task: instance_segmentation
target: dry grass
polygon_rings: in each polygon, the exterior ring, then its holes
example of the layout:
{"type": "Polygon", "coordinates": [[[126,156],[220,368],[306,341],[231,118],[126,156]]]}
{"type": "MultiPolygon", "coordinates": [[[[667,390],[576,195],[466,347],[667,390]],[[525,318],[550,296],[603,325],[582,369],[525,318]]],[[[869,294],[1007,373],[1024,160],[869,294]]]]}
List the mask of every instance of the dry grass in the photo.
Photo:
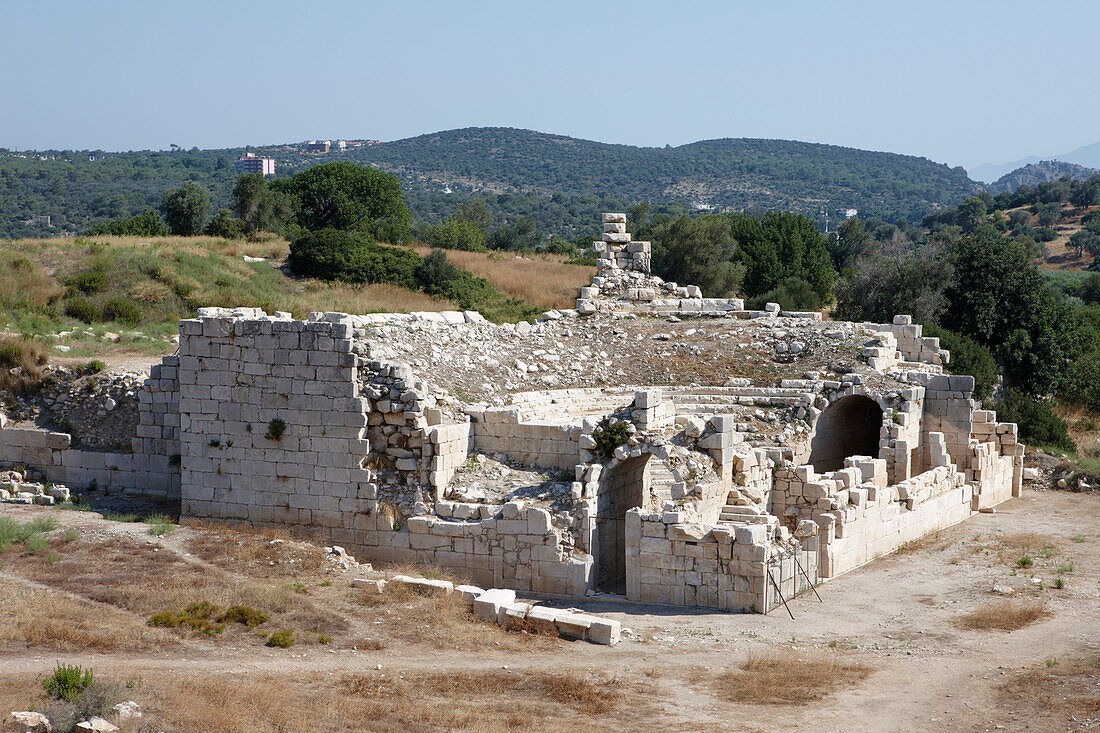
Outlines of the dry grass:
{"type": "Polygon", "coordinates": [[[872,673],[872,668],[861,663],[848,660],[836,653],[787,650],[751,656],[737,669],[728,670],[709,680],[711,687],[720,697],[734,702],[750,704],[803,704],[819,700],[840,688],[861,682],[872,673]]]}
{"type": "Polygon", "coordinates": [[[459,594],[422,594],[407,584],[389,583],[382,594],[364,591],[358,596],[359,602],[371,609],[367,621],[383,621],[375,625],[385,632],[386,638],[374,640],[385,645],[390,640],[412,643],[426,643],[436,648],[463,651],[475,651],[491,649],[510,651],[526,651],[551,649],[566,643],[554,635],[540,635],[527,628],[503,629],[496,624],[480,620],[473,615],[465,599],[459,594]]]}
{"type": "Polygon", "coordinates": [[[23,337],[0,337],[0,390],[8,390],[18,394],[26,394],[36,390],[41,380],[43,367],[48,361],[48,349],[37,341],[23,337]]]}
{"type": "MultiPolygon", "coordinates": [[[[573,308],[580,287],[589,286],[595,268],[586,266],[564,264],[563,257],[551,255],[536,256],[532,258],[520,258],[508,253],[481,253],[456,250],[446,250],[447,258],[458,267],[484,278],[498,290],[509,297],[522,299],[531,304],[544,309],[559,308],[573,308]]],[[[430,247],[421,246],[412,248],[423,256],[430,252],[430,247]]]]}
{"type": "Polygon", "coordinates": [[[1026,599],[1004,599],[983,604],[972,611],[957,618],[955,622],[960,628],[975,630],[997,630],[1012,631],[1025,627],[1042,617],[1045,611],[1044,605],[1041,601],[1026,599]]]}
{"type": "Polygon", "coordinates": [[[286,529],[248,527],[244,525],[232,526],[208,522],[192,521],[187,524],[194,531],[184,540],[188,550],[205,561],[229,571],[262,578],[299,576],[318,572],[325,562],[323,549],[307,542],[295,541],[286,529]]]}
{"type": "Polygon", "coordinates": [[[611,715],[637,715],[646,709],[645,689],[627,685],[617,680],[575,672],[548,673],[532,672],[473,671],[456,673],[386,672],[331,677],[320,675],[283,676],[264,673],[233,676],[187,674],[164,677],[143,675],[143,686],[134,692],[134,699],[147,708],[145,723],[156,729],[222,731],[229,733],[313,730],[336,731],[423,731],[432,730],[497,731],[531,730],[582,731],[613,725],[611,715]]]}
{"type": "Polygon", "coordinates": [[[149,627],[137,617],[116,609],[71,597],[56,591],[36,587],[14,578],[6,578],[0,585],[0,607],[5,610],[0,616],[0,641],[25,643],[28,647],[40,647],[63,651],[95,650],[105,652],[159,649],[179,643],[174,635],[149,627]]]}
{"type": "Polygon", "coordinates": [[[1016,709],[1032,728],[1047,730],[1077,730],[1076,726],[1071,728],[1068,723],[1100,716],[1100,654],[1084,658],[1069,660],[1048,659],[1043,665],[1017,675],[999,687],[999,701],[1003,706],[1016,709]]]}
{"type": "Polygon", "coordinates": [[[1027,551],[1038,552],[1045,549],[1055,551],[1059,548],[1058,540],[1052,536],[1035,533],[1016,533],[995,538],[1005,549],[1015,551],[1027,551]]]}

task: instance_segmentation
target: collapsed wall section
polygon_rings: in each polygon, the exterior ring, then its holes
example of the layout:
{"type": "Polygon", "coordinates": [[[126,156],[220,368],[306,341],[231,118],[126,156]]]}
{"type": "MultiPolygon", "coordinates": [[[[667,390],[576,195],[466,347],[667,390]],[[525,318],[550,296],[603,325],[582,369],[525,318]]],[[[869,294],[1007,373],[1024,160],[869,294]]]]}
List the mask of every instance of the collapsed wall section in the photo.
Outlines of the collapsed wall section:
{"type": "Polygon", "coordinates": [[[127,495],[170,500],[180,497],[178,388],[177,357],[171,354],[151,368],[151,373],[137,393],[139,408],[135,435],[129,436],[131,451],[79,449],[72,446],[72,438],[68,433],[29,428],[0,428],[0,466],[23,466],[39,474],[48,482],[78,489],[96,488],[123,492],[127,495]]]}

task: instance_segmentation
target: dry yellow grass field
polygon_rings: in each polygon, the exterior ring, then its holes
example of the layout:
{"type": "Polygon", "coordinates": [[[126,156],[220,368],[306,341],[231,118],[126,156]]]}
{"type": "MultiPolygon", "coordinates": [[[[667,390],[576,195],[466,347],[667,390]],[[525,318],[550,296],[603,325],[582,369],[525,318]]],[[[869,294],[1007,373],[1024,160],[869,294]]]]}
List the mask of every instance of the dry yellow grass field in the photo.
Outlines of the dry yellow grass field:
{"type": "MultiPolygon", "coordinates": [[[[566,309],[574,307],[579,288],[588,286],[595,271],[593,267],[564,264],[564,257],[557,255],[541,255],[530,258],[520,257],[504,252],[479,253],[454,250],[446,250],[447,258],[458,267],[485,279],[499,291],[512,298],[518,298],[544,309],[566,309]]],[[[412,248],[423,256],[430,251],[430,247],[418,246],[412,248]]]]}

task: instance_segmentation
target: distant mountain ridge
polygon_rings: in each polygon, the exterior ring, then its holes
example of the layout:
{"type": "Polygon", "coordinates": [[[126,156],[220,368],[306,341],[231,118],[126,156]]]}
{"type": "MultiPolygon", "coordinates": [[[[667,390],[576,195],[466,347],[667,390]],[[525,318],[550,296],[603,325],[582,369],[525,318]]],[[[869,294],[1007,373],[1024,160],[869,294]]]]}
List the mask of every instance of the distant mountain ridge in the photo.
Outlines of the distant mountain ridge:
{"type": "Polygon", "coordinates": [[[226,206],[237,175],[231,162],[245,150],[275,158],[279,178],[321,163],[346,160],[391,171],[401,179],[410,208],[418,219],[434,222],[450,214],[457,203],[475,197],[491,199],[490,209],[505,220],[532,215],[540,232],[572,238],[592,225],[589,213],[599,206],[626,207],[632,200],[663,204],[668,211],[768,209],[801,212],[823,223],[822,211],[832,219],[836,209],[858,209],[861,215],[917,221],[930,211],[955,204],[985,188],[967,178],[966,171],[920,157],[785,140],[725,138],[662,148],[610,144],[521,129],[482,127],[443,131],[390,142],[350,141],[346,149],[312,154],[301,144],[207,150],[142,151],[119,153],[96,151],[0,151],[0,237],[39,236],[82,231],[95,222],[158,206],[165,191],[192,180],[211,192],[215,209],[226,206]]]}
{"type": "Polygon", "coordinates": [[[1092,176],[1100,174],[1100,170],[1062,161],[1042,161],[1026,165],[1003,176],[988,186],[990,191],[996,193],[1004,191],[1013,192],[1022,185],[1034,186],[1040,183],[1055,181],[1067,176],[1075,180],[1084,180],[1092,176]]]}
{"type": "Polygon", "coordinates": [[[1015,161],[999,164],[986,163],[967,170],[970,177],[979,182],[994,182],[998,179],[1028,165],[1046,160],[1071,163],[1089,168],[1100,169],[1100,142],[1090,144],[1080,147],[1071,152],[1041,157],[1037,156],[1029,156],[1015,161]]]}
{"type": "Polygon", "coordinates": [[[646,148],[597,142],[513,128],[464,128],[352,149],[343,154],[350,160],[377,165],[402,177],[408,185],[428,181],[451,187],[460,186],[495,193],[536,190],[545,193],[561,191],[576,195],[613,196],[637,200],[687,199],[721,208],[761,207],[815,213],[822,209],[853,208],[881,215],[913,214],[957,201],[981,189],[961,170],[923,158],[797,141],[729,138],[701,141],[676,147],[646,148]]]}

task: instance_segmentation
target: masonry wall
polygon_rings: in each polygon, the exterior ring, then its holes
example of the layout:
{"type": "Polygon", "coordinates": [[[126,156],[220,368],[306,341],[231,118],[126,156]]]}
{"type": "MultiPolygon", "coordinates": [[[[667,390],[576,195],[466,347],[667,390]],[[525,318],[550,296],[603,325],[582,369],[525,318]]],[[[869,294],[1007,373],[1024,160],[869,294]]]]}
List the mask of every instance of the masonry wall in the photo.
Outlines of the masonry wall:
{"type": "Polygon", "coordinates": [[[770,529],[767,525],[733,526],[718,525],[708,530],[701,525],[682,523],[683,513],[646,514],[639,509],[627,513],[627,599],[634,601],[745,611],[753,610],[764,611],[767,607],[766,571],[770,550],[767,540],[770,529]]]}
{"type": "Polygon", "coordinates": [[[33,429],[0,428],[0,465],[23,466],[41,473],[49,483],[63,484],[73,489],[86,489],[93,485],[99,488],[121,491],[129,495],[172,500],[180,496],[178,386],[176,370],[177,356],[165,356],[161,364],[153,366],[139,393],[139,415],[137,433],[131,441],[131,453],[72,449],[70,434],[33,429]]]}
{"type": "Polygon", "coordinates": [[[523,463],[543,468],[561,470],[572,470],[577,463],[581,462],[579,442],[581,431],[581,426],[526,423],[520,421],[520,411],[516,408],[473,412],[470,435],[474,447],[477,451],[487,453],[501,453],[523,463]]]}
{"type": "Polygon", "coordinates": [[[359,358],[352,352],[350,325],[262,318],[210,317],[181,321],[179,367],[181,428],[182,514],[187,517],[245,521],[258,525],[308,526],[330,537],[351,539],[356,517],[374,506],[377,488],[363,464],[371,449],[364,435],[370,403],[358,395],[356,370],[359,358]],[[268,433],[273,420],[285,421],[285,432],[278,436],[268,433]]]}

